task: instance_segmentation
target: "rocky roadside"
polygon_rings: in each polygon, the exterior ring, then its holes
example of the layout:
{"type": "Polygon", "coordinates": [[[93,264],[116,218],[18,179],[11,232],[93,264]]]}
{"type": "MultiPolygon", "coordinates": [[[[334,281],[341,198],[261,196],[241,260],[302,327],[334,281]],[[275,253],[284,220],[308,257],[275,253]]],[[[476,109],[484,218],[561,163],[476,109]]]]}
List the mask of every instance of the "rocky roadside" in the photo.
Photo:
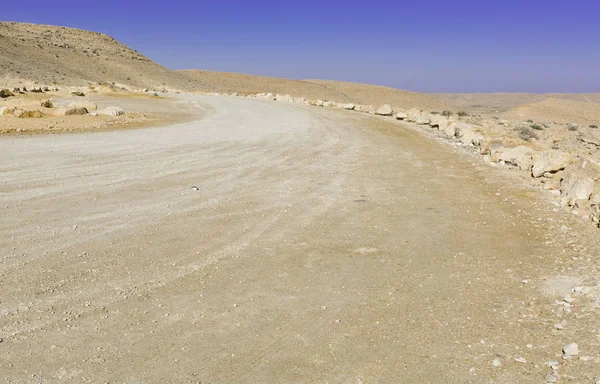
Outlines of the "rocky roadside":
{"type": "Polygon", "coordinates": [[[153,93],[149,95],[140,93],[131,95],[126,88],[105,87],[101,85],[95,86],[89,85],[87,89],[80,87],[69,87],[61,89],[57,87],[39,86],[31,87],[23,86],[10,89],[0,89],[0,134],[19,134],[91,131],[157,125],[180,121],[182,116],[176,113],[127,111],[121,106],[119,98],[144,98],[161,99],[157,94],[153,93]],[[108,95],[113,96],[116,105],[99,108],[96,100],[108,95]]]}

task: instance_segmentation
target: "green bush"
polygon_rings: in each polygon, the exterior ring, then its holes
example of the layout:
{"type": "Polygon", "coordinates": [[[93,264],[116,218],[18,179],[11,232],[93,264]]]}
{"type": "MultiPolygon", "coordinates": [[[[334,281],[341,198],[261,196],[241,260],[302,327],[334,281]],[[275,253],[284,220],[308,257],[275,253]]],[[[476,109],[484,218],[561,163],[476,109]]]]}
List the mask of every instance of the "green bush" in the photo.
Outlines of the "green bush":
{"type": "Polygon", "coordinates": [[[520,138],[525,141],[529,141],[531,139],[538,139],[537,135],[531,128],[527,127],[519,127],[521,128],[517,128],[519,138],[520,138]]]}
{"type": "Polygon", "coordinates": [[[446,117],[451,117],[453,114],[453,112],[448,110],[443,110],[441,114],[446,117]]]}
{"type": "Polygon", "coordinates": [[[456,113],[458,114],[457,115],[461,117],[468,116],[468,113],[465,111],[460,111],[456,113]]]}
{"type": "Polygon", "coordinates": [[[599,127],[596,125],[590,125],[589,128],[594,128],[595,129],[599,127]]]}
{"type": "Polygon", "coordinates": [[[535,130],[542,130],[544,129],[541,125],[537,124],[531,124],[530,127],[535,130]]]}

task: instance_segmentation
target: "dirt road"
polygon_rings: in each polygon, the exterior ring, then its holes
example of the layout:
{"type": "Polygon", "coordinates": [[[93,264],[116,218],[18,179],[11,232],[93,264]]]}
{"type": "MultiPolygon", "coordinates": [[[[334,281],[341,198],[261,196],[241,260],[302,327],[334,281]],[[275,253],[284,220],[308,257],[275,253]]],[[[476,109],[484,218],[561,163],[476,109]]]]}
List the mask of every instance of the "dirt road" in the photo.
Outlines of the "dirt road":
{"type": "Polygon", "coordinates": [[[597,358],[596,312],[578,310],[579,297],[570,313],[557,309],[554,296],[541,292],[558,270],[574,269],[572,258],[581,250],[565,245],[554,230],[562,221],[523,187],[504,188],[501,172],[476,164],[446,146],[393,122],[331,110],[228,97],[186,96],[180,101],[203,112],[203,120],[176,126],[126,131],[0,139],[0,383],[417,383],[541,383],[552,371],[544,362],[557,360],[562,382],[594,382],[600,371],[596,362],[560,358],[563,345],[577,341],[582,354],[597,358]],[[563,321],[564,330],[556,330],[554,324],[563,321]],[[496,357],[502,366],[492,366],[496,357]]]}

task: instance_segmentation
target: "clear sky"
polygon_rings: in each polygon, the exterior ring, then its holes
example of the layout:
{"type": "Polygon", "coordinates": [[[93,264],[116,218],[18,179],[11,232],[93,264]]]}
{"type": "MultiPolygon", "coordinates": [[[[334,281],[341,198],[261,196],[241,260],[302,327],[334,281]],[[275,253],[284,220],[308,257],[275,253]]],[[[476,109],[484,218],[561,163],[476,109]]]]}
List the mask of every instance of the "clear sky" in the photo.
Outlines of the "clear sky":
{"type": "Polygon", "coordinates": [[[323,0],[267,1],[259,0],[237,1],[152,1],[119,0],[76,1],[6,0],[0,8],[0,20],[17,21],[69,26],[106,33],[171,69],[193,68],[236,72],[301,79],[312,78],[355,81],[425,92],[600,92],[600,0],[541,0],[450,1],[436,0],[386,1],[323,0]]]}

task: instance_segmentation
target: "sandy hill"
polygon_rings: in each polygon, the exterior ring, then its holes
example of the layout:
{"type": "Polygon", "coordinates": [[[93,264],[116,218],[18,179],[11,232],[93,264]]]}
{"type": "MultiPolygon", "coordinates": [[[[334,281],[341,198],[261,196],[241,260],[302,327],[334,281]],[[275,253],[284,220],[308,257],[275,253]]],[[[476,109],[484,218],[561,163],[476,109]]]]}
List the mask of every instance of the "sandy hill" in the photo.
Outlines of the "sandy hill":
{"type": "Polygon", "coordinates": [[[456,94],[435,94],[439,99],[450,102],[460,108],[472,113],[501,113],[523,105],[541,102],[549,99],[582,102],[600,103],[600,93],[588,94],[543,94],[521,93],[473,93],[469,94],[460,93],[456,94]]]}
{"type": "Polygon", "coordinates": [[[0,85],[19,86],[19,82],[49,85],[85,85],[89,83],[108,82],[136,88],[160,89],[164,87],[189,91],[260,93],[288,94],[297,97],[348,102],[377,106],[388,103],[396,107],[407,109],[417,107],[430,111],[459,110],[482,114],[504,114],[508,117],[521,118],[526,115],[542,120],[569,120],[574,123],[582,124],[589,121],[597,121],[597,112],[600,108],[600,94],[569,95],[565,94],[510,94],[506,93],[486,94],[424,94],[375,85],[323,80],[295,80],[221,72],[196,70],[174,71],[157,64],[147,57],[104,34],[71,28],[21,23],[0,22],[0,85]]]}
{"type": "Polygon", "coordinates": [[[452,100],[442,100],[435,95],[406,91],[384,86],[372,85],[359,83],[324,80],[305,80],[308,82],[320,85],[330,89],[334,89],[339,93],[345,95],[361,104],[368,104],[379,105],[388,103],[389,104],[407,109],[414,108],[419,108],[430,111],[441,111],[445,109],[457,109],[452,100]]]}
{"type": "Polygon", "coordinates": [[[297,80],[212,71],[196,70],[179,71],[192,79],[204,89],[219,92],[239,92],[243,94],[262,93],[288,94],[297,97],[303,97],[310,99],[333,100],[339,102],[349,102],[368,105],[380,105],[388,103],[401,108],[408,108],[418,107],[430,110],[440,110],[452,108],[451,103],[442,101],[434,96],[401,90],[388,87],[356,83],[320,80],[297,80]]]}
{"type": "Polygon", "coordinates": [[[182,89],[190,89],[194,88],[189,79],[154,62],[136,51],[129,48],[107,35],[71,28],[22,23],[0,22],[0,78],[0,82],[7,82],[14,78],[32,82],[36,81],[41,84],[84,85],[88,82],[98,83],[102,81],[113,82],[140,87],[159,88],[164,85],[182,89]]]}
{"type": "Polygon", "coordinates": [[[577,124],[581,126],[595,125],[600,127],[600,102],[584,101],[554,98],[549,98],[544,100],[529,104],[522,105],[512,109],[500,115],[501,117],[510,119],[521,120],[531,119],[537,121],[554,122],[566,124],[567,123],[577,124]]]}
{"type": "Polygon", "coordinates": [[[141,88],[159,89],[165,87],[189,91],[229,92],[252,93],[269,92],[308,98],[377,105],[388,103],[401,108],[421,107],[427,109],[440,109],[449,108],[449,103],[440,101],[433,96],[372,85],[313,80],[303,81],[221,72],[192,70],[184,71],[173,71],[154,62],[145,56],[104,34],[71,28],[23,23],[0,22],[0,83],[12,84],[16,81],[33,82],[49,85],[84,85],[88,83],[108,82],[141,88]]]}

